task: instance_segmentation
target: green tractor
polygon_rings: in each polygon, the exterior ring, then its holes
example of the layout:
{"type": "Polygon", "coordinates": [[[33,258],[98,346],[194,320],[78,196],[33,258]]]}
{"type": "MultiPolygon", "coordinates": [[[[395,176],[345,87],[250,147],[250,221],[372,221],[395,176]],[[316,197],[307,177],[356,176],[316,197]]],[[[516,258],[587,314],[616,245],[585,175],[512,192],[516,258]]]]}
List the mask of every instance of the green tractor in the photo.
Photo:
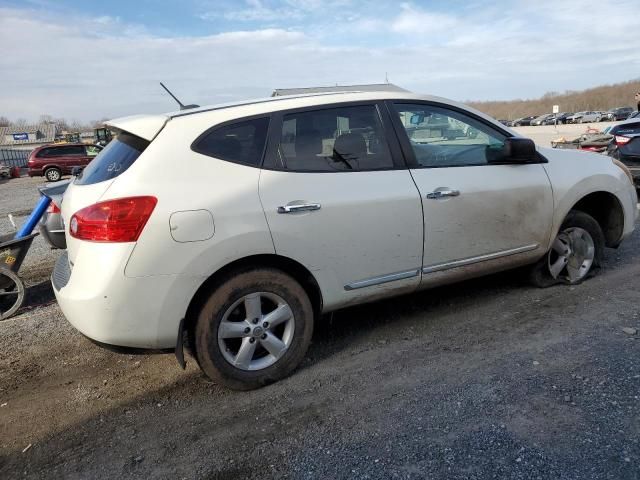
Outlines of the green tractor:
{"type": "Polygon", "coordinates": [[[113,136],[111,130],[105,127],[94,128],[94,133],[95,143],[101,146],[105,146],[111,141],[113,136]]]}

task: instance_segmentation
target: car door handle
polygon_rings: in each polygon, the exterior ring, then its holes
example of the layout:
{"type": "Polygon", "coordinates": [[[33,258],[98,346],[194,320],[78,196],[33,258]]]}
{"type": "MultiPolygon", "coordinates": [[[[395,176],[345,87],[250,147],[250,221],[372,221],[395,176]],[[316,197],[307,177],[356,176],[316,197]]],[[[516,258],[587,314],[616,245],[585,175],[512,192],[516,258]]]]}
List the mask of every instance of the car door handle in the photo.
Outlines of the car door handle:
{"type": "Polygon", "coordinates": [[[425,198],[432,199],[438,199],[444,197],[456,197],[460,195],[460,191],[458,190],[446,189],[442,190],[436,190],[427,194],[425,198]]]}
{"type": "Polygon", "coordinates": [[[306,203],[302,204],[290,204],[283,206],[279,206],[277,210],[279,214],[295,213],[297,212],[312,211],[319,210],[322,206],[318,203],[306,203]]]}

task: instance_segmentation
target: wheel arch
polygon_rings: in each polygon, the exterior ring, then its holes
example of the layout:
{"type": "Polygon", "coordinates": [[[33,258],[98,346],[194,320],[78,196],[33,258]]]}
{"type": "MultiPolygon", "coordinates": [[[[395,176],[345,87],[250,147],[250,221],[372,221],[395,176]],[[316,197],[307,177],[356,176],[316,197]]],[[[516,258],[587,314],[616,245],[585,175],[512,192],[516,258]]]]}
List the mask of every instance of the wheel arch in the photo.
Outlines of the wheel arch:
{"type": "Polygon", "coordinates": [[[605,246],[614,248],[618,246],[622,239],[624,230],[625,218],[624,210],[621,202],[617,196],[607,191],[595,191],[584,196],[573,205],[570,210],[578,210],[590,215],[597,221],[601,228],[605,238],[605,246]]]}
{"type": "Polygon", "coordinates": [[[193,333],[198,313],[212,290],[214,289],[232,275],[242,271],[258,268],[274,268],[280,270],[289,275],[299,282],[309,297],[313,307],[315,315],[319,315],[323,308],[322,294],[318,283],[314,276],[304,265],[290,258],[274,254],[257,254],[238,259],[229,263],[210,275],[200,286],[190,301],[185,315],[184,326],[188,341],[189,348],[193,351],[194,345],[193,333]]]}
{"type": "Polygon", "coordinates": [[[63,168],[60,165],[56,164],[48,164],[42,167],[43,176],[45,172],[50,169],[55,169],[61,172],[62,173],[63,172],[63,168]]]}

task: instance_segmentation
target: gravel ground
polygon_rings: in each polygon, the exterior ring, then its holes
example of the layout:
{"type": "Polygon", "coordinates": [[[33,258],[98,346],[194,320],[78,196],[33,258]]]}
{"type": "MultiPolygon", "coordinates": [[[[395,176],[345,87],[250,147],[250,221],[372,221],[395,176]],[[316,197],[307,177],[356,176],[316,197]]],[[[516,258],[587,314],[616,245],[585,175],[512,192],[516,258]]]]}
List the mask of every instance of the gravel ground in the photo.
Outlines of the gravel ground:
{"type": "MultiPolygon", "coordinates": [[[[640,231],[616,250],[607,251],[605,264],[599,275],[578,286],[535,289],[524,284],[517,273],[508,273],[342,311],[319,322],[304,365],[291,377],[261,390],[241,393],[225,390],[202,377],[191,358],[185,373],[179,369],[172,355],[123,355],[100,349],[69,327],[55,304],[39,306],[52,296],[45,280],[57,254],[36,243],[21,273],[38,289],[38,301],[16,318],[0,323],[0,478],[198,478],[217,479],[256,478],[335,479],[340,478],[553,479],[640,479],[640,336],[629,329],[640,329],[637,285],[640,278],[640,231]]],[[[26,208],[36,200],[35,181],[22,179],[0,184],[0,214],[26,208]]]]}

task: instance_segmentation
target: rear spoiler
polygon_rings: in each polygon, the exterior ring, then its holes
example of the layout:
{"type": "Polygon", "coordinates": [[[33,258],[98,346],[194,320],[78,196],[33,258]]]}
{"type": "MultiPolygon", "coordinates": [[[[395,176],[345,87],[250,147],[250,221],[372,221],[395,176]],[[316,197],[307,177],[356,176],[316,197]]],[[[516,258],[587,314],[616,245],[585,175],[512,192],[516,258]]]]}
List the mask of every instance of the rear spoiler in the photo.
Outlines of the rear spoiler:
{"type": "Polygon", "coordinates": [[[152,141],[162,129],[169,119],[170,117],[163,115],[135,115],[133,116],[123,117],[105,122],[106,125],[117,130],[125,131],[139,137],[149,141],[152,141]]]}

